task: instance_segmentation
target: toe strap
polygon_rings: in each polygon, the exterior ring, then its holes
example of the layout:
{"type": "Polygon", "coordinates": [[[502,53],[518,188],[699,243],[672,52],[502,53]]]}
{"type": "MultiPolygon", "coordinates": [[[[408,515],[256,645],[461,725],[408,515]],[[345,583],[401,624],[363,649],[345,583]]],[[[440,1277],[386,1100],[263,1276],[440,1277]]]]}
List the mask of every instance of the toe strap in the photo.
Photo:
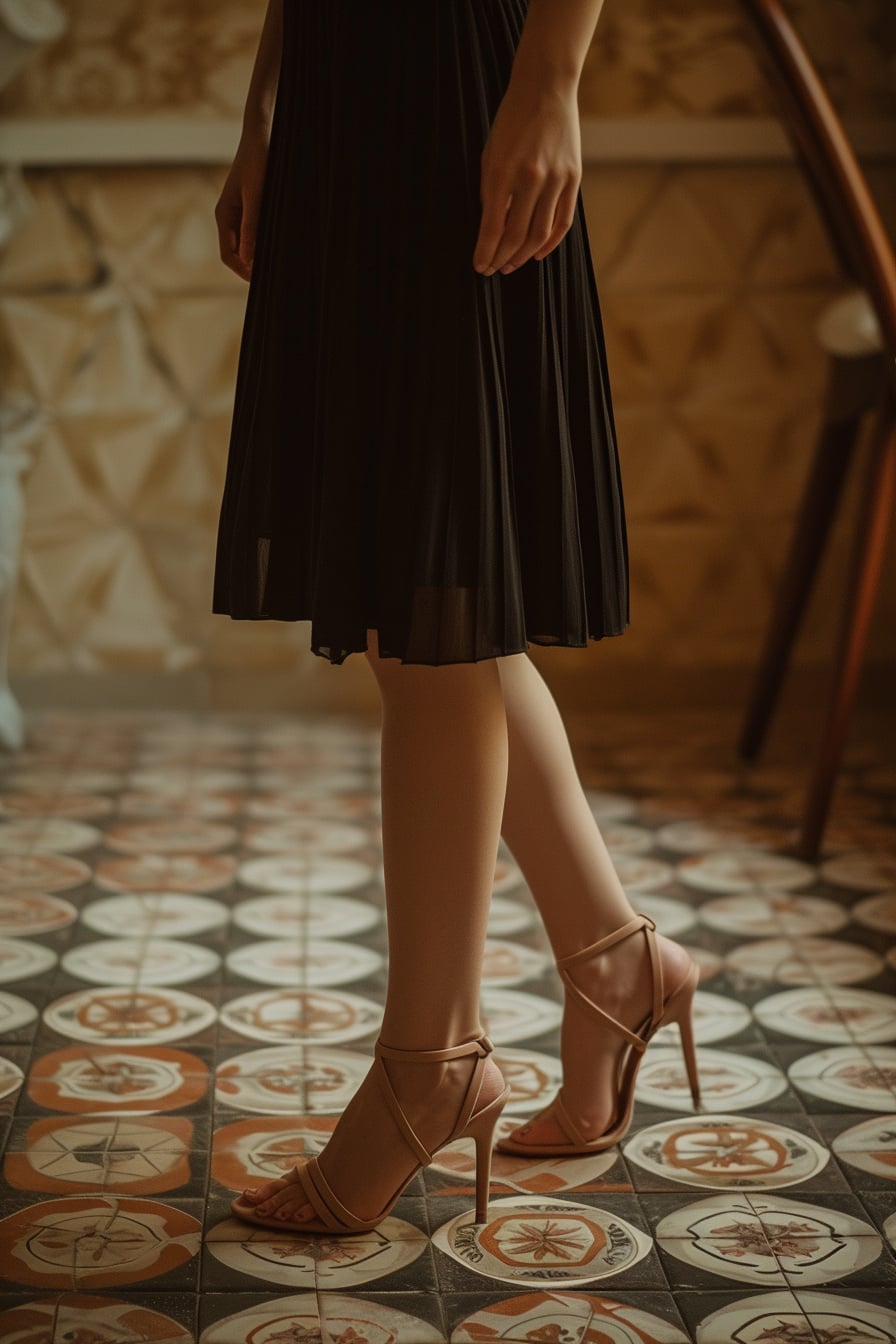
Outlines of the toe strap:
{"type": "Polygon", "coordinates": [[[320,1219],[329,1229],[335,1232],[370,1230],[370,1221],[359,1218],[343,1205],[324,1176],[316,1156],[312,1156],[303,1166],[297,1169],[301,1184],[320,1219]]]}

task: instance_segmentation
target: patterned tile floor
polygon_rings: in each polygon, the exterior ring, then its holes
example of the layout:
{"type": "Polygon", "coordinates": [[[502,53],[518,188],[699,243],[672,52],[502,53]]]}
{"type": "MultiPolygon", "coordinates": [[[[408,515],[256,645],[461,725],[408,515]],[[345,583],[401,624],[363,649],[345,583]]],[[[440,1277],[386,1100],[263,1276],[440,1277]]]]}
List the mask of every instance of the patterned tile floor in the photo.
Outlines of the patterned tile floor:
{"type": "MultiPolygon", "coordinates": [[[[632,901],[695,951],[703,969],[696,1026],[705,1105],[692,1113],[673,1027],[652,1043],[640,1075],[635,1123],[619,1149],[587,1159],[496,1159],[488,1224],[472,1225],[472,1144],[444,1149],[375,1232],[351,1238],[310,1238],[255,1229],[228,1216],[233,1192],[319,1148],[370,1061],[385,980],[377,725],[345,718],[46,710],[32,715],[29,746],[0,769],[0,1127],[4,1152],[0,1240],[0,1339],[18,1344],[187,1344],[331,1344],[424,1344],[522,1340],[553,1344],[759,1344],[867,1344],[896,1340],[896,769],[879,732],[852,741],[821,860],[812,866],[788,856],[805,781],[806,750],[745,772],[734,765],[735,721],[703,712],[659,726],[645,717],[568,718],[582,782],[632,901]]],[[[481,1009],[514,1093],[500,1125],[508,1129],[551,1097],[557,1084],[561,989],[529,890],[503,844],[497,860],[481,1009]]]]}

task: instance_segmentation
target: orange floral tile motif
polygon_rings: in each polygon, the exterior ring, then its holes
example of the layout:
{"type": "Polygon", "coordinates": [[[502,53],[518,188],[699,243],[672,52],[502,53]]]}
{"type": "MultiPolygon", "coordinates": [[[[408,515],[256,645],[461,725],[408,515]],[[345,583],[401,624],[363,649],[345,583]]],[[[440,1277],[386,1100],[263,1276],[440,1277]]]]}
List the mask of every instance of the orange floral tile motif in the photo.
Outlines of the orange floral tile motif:
{"type": "Polygon", "coordinates": [[[119,1341],[138,1340],[143,1344],[193,1344],[193,1333],[182,1324],[163,1314],[145,1306],[104,1296],[69,1293],[51,1300],[30,1302],[0,1313],[0,1339],[19,1341],[23,1344],[48,1344],[55,1340],[75,1341],[79,1344],[115,1344],[119,1341]]]}
{"type": "Polygon", "coordinates": [[[580,1341],[584,1344],[605,1340],[620,1344],[689,1344],[687,1337],[674,1325],[637,1306],[586,1293],[565,1294],[561,1291],[541,1291],[511,1296],[480,1308],[460,1322],[452,1332],[452,1344],[497,1344],[501,1341],[514,1340],[553,1344],[568,1340],[580,1341]]]}
{"type": "Polygon", "coordinates": [[[259,1116],[226,1124],[217,1129],[213,1135],[211,1172],[214,1178],[225,1188],[237,1191],[264,1180],[281,1178],[304,1159],[321,1151],[336,1124],[336,1117],[331,1115],[286,1115],[282,1116],[259,1116]]]}
{"type": "Polygon", "coordinates": [[[129,1044],[160,1043],[198,1034],[215,1022],[218,1012],[213,1004],[198,995],[159,986],[121,988],[117,986],[102,986],[94,989],[74,992],[52,1002],[44,1009],[44,1022],[61,1035],[88,1042],[129,1044]]]}
{"type": "Polygon", "coordinates": [[[114,1048],[79,1045],[50,1052],[37,1059],[29,1071],[27,1089],[32,1100],[49,1110],[80,1114],[103,1111],[149,1113],[172,1110],[194,1104],[206,1094],[209,1082],[209,1068],[197,1055],[166,1046],[114,1048]]]}
{"type": "Polygon", "coordinates": [[[189,1214],[161,1203],[125,1197],[88,1195],[41,1202],[0,1220],[0,1274],[13,1281],[48,1288],[104,1288],[141,1282],[168,1273],[198,1254],[202,1225],[189,1214]]]}
{"type": "Polygon", "coordinates": [[[26,1152],[6,1151],[3,1164],[3,1177],[14,1188],[68,1194],[93,1188],[106,1193],[153,1194],[184,1187],[190,1179],[189,1156],[193,1142],[194,1126],[187,1118],[142,1118],[87,1116],[81,1119],[51,1117],[30,1123],[25,1136],[26,1152]]]}
{"type": "Polygon", "coordinates": [[[65,855],[42,853],[0,854],[0,893],[30,890],[49,893],[78,887],[90,879],[91,871],[89,865],[81,860],[65,855]]]}

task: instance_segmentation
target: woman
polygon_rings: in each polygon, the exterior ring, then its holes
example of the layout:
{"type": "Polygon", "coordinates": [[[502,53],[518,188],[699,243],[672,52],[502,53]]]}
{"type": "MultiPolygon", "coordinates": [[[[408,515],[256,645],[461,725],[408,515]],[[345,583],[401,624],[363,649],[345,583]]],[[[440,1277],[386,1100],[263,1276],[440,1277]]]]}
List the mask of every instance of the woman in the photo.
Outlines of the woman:
{"type": "Polygon", "coordinates": [[[337,664],[363,651],[382,698],[381,789],[389,964],[387,996],[374,1062],[320,1155],[286,1177],[247,1190],[231,1207],[245,1220],[305,1231],[345,1232],[376,1226],[434,1150],[462,1135],[475,1137],[477,1153],[477,1220],[485,1220],[492,1135],[508,1091],[478,1017],[482,958],[499,835],[503,834],[539,906],[566,988],[562,1037],[563,1088],[551,1105],[502,1141],[501,1148],[531,1154],[597,1151],[613,1144],[629,1124],[635,1073],[646,1041],[663,1021],[679,1020],[696,1090],[688,1013],[698,973],[689,956],[631,909],[583,793],[558,709],[526,650],[529,642],[578,647],[628,626],[627,536],[604,344],[582,203],[577,86],[602,0],[270,0],[248,93],[241,141],[216,209],[222,260],[249,284],[217,554],[213,610],[238,619],[311,620],[311,651],[337,664]]]}

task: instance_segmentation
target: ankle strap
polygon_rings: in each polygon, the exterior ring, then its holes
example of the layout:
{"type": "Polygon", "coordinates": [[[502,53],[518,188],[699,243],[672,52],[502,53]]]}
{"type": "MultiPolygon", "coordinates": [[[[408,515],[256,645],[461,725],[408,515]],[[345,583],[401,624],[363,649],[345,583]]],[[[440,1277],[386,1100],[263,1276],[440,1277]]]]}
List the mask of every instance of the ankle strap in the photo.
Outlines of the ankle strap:
{"type": "Polygon", "coordinates": [[[661,1018],[664,996],[662,967],[654,936],[656,929],[655,922],[649,917],[640,914],[611,934],[589,946],[557,960],[557,968],[570,993],[576,997],[581,1004],[595,1014],[603,1022],[614,1029],[632,1046],[639,1051],[643,1051],[661,1018]],[[643,929],[647,944],[651,981],[651,1005],[650,1016],[642,1025],[645,1035],[631,1031],[587,996],[569,975],[569,967],[608,949],[631,935],[643,929]]]}
{"type": "Polygon", "coordinates": [[[451,1047],[429,1050],[417,1050],[387,1046],[378,1038],[373,1049],[377,1056],[410,1061],[433,1062],[450,1059],[473,1053],[483,1057],[491,1053],[494,1049],[493,1041],[485,1033],[474,1040],[451,1047]]]}
{"type": "Polygon", "coordinates": [[[611,947],[642,928],[649,928],[652,933],[657,929],[655,923],[650,917],[640,914],[633,919],[609,935],[586,947],[566,956],[557,959],[557,967],[568,967],[575,964],[611,947]]]}

